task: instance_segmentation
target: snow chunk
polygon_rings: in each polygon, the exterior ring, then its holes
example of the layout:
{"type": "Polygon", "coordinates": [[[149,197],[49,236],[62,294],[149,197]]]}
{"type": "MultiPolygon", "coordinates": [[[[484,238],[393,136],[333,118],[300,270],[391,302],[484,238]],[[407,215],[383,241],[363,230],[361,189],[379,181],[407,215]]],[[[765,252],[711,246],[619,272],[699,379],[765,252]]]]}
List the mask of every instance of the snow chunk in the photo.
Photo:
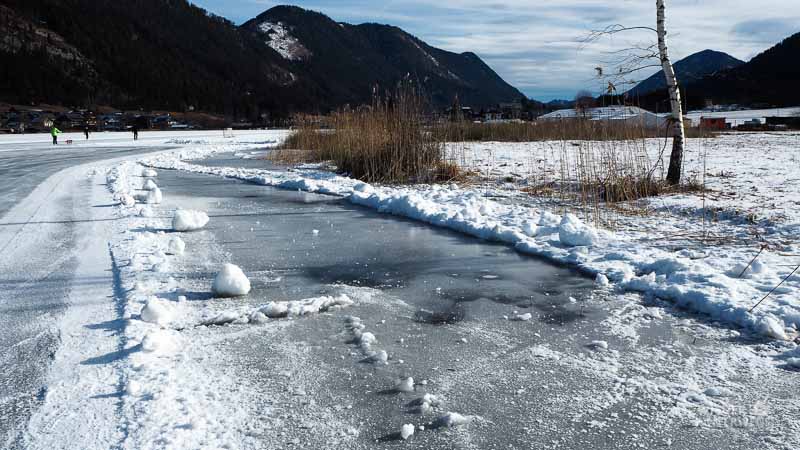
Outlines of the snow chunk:
{"type": "Polygon", "coordinates": [[[170,304],[166,301],[153,297],[146,304],[142,310],[140,316],[143,321],[155,324],[160,326],[164,326],[174,319],[174,310],[170,304]]]}
{"type": "Polygon", "coordinates": [[[572,247],[585,246],[592,246],[599,242],[599,235],[595,229],[585,224],[573,214],[566,214],[563,218],[559,226],[559,238],[562,244],[572,247]]]}
{"type": "Polygon", "coordinates": [[[179,237],[175,236],[170,239],[167,248],[167,254],[179,256],[183,255],[185,251],[186,245],[184,241],[179,237]]]}
{"type": "Polygon", "coordinates": [[[596,277],[595,282],[598,286],[603,287],[607,287],[611,284],[607,276],[601,273],[598,273],[596,277]]]}
{"type": "Polygon", "coordinates": [[[154,169],[150,168],[147,168],[142,171],[142,176],[150,178],[159,176],[158,175],[158,174],[154,169]]]}
{"type": "Polygon", "coordinates": [[[409,378],[402,379],[396,384],[395,389],[398,392],[403,392],[407,393],[414,392],[414,381],[413,377],[407,377],[409,378]]]}
{"type": "Polygon", "coordinates": [[[146,198],[146,204],[159,204],[163,201],[163,197],[162,192],[157,186],[155,189],[148,191],[146,198]]]}
{"type": "Polygon", "coordinates": [[[531,320],[533,316],[532,315],[531,313],[524,313],[526,314],[517,315],[515,318],[515,320],[520,321],[527,322],[531,320]]]}
{"type": "Polygon", "coordinates": [[[785,331],[785,327],[783,322],[771,316],[766,316],[760,320],[757,326],[757,330],[762,334],[778,340],[788,340],[789,338],[785,331]]]}
{"type": "Polygon", "coordinates": [[[153,181],[153,180],[149,179],[143,184],[142,189],[145,190],[151,191],[158,188],[157,184],[153,181]]]}
{"type": "Polygon", "coordinates": [[[597,350],[607,350],[609,346],[607,342],[605,341],[600,340],[596,340],[591,342],[586,346],[588,347],[597,350]]]}
{"type": "Polygon", "coordinates": [[[404,424],[401,428],[400,433],[400,437],[404,440],[406,440],[414,434],[415,430],[415,428],[413,424],[404,424]]]}
{"type": "Polygon", "coordinates": [[[470,416],[465,416],[458,413],[452,412],[447,412],[447,413],[437,418],[434,423],[434,427],[455,427],[464,425],[468,424],[473,421],[474,417],[470,416]]]}
{"type": "Polygon", "coordinates": [[[231,264],[225,264],[220,272],[216,276],[212,286],[212,291],[215,296],[220,297],[235,297],[247,295],[251,289],[250,281],[238,266],[231,264]]]}
{"type": "Polygon", "coordinates": [[[163,355],[175,354],[179,351],[181,346],[179,341],[180,337],[174,330],[155,330],[146,335],[142,342],[142,348],[145,352],[163,355]]]}
{"type": "Polygon", "coordinates": [[[386,364],[388,361],[388,353],[384,350],[380,350],[376,352],[371,352],[361,361],[363,362],[381,364],[386,364]]]}
{"type": "Polygon", "coordinates": [[[182,232],[199,230],[205,227],[209,223],[209,218],[206,213],[200,211],[186,210],[177,210],[174,215],[172,223],[172,227],[174,231],[182,232]]]}
{"type": "Polygon", "coordinates": [[[135,205],[136,201],[134,197],[129,194],[125,193],[118,196],[118,200],[120,204],[127,207],[131,207],[135,205]]]}

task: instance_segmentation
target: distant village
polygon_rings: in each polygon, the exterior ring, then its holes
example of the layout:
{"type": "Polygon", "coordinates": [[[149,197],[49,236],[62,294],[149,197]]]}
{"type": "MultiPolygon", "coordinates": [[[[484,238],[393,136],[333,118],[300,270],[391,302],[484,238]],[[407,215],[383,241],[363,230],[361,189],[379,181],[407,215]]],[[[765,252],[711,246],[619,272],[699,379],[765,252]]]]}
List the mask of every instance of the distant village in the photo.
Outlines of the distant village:
{"type": "MultiPolygon", "coordinates": [[[[169,130],[224,129],[285,128],[293,125],[291,120],[270,121],[266,115],[256,121],[233,121],[218,115],[192,111],[182,113],[159,111],[119,111],[106,109],[95,111],[82,109],[72,110],[54,107],[31,108],[6,105],[0,105],[0,134],[38,133],[46,132],[54,125],[63,130],[88,130],[94,132],[138,130],[169,130]]],[[[447,108],[432,116],[430,121],[465,121],[490,124],[497,123],[570,120],[612,121],[618,123],[631,123],[648,128],[664,128],[670,118],[668,113],[657,114],[635,106],[564,107],[560,109],[548,108],[531,108],[521,102],[499,103],[491,108],[477,108],[455,105],[447,108]]],[[[728,106],[710,106],[700,111],[689,111],[685,117],[687,126],[713,131],[737,130],[742,131],[769,131],[800,130],[800,108],[752,109],[732,105],[728,106]]],[[[567,106],[569,102],[563,102],[557,106],[567,106]]]]}

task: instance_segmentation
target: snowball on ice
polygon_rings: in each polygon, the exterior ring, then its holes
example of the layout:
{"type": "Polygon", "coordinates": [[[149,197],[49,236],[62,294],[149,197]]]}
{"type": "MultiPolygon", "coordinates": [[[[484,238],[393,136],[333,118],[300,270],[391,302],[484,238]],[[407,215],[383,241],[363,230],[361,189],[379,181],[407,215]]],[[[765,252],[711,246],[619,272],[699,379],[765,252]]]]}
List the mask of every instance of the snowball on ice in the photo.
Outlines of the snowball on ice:
{"type": "Polygon", "coordinates": [[[400,437],[404,440],[406,440],[414,434],[415,430],[415,428],[413,424],[404,424],[401,428],[400,433],[400,437]]]}
{"type": "Polygon", "coordinates": [[[144,177],[157,177],[158,174],[157,173],[154,169],[148,168],[147,168],[143,170],[142,175],[144,177]]]}
{"type": "Polygon", "coordinates": [[[388,353],[384,350],[380,350],[376,352],[370,352],[367,357],[362,360],[362,362],[381,364],[386,364],[388,360],[388,353]]]}
{"type": "Polygon", "coordinates": [[[152,180],[149,179],[143,184],[142,189],[145,190],[151,191],[158,188],[157,184],[152,180]]]}
{"type": "Polygon", "coordinates": [[[565,214],[559,226],[559,238],[562,244],[572,247],[585,246],[591,246],[596,244],[599,240],[599,235],[595,229],[585,224],[573,214],[565,214]]]}
{"type": "Polygon", "coordinates": [[[154,297],[150,298],[140,313],[141,320],[158,325],[163,326],[169,323],[174,318],[174,311],[171,305],[166,301],[154,297]]]}
{"type": "Polygon", "coordinates": [[[531,320],[533,316],[532,315],[531,313],[526,313],[518,315],[515,318],[515,320],[520,321],[526,322],[531,320]]]}
{"type": "Polygon", "coordinates": [[[167,253],[173,255],[180,256],[184,254],[186,246],[185,242],[179,237],[175,236],[170,239],[167,248],[167,253]]]}
{"type": "Polygon", "coordinates": [[[134,197],[129,194],[125,193],[118,196],[118,201],[123,205],[127,207],[131,207],[135,205],[136,201],[134,197]]]}
{"type": "Polygon", "coordinates": [[[145,202],[148,204],[159,204],[163,201],[163,197],[162,193],[160,189],[156,187],[155,189],[148,191],[145,202]]]}
{"type": "Polygon", "coordinates": [[[434,423],[434,427],[453,427],[465,425],[470,423],[474,418],[470,416],[465,416],[458,413],[452,412],[447,412],[447,413],[437,418],[434,423]]]}
{"type": "Polygon", "coordinates": [[[209,218],[206,213],[200,211],[186,210],[177,210],[174,215],[172,223],[172,227],[174,231],[182,232],[199,230],[205,227],[209,223],[209,218]]]}
{"type": "Polygon", "coordinates": [[[409,377],[404,379],[399,380],[394,389],[398,392],[403,392],[407,393],[414,392],[414,381],[413,377],[409,377]]]}
{"type": "Polygon", "coordinates": [[[251,289],[250,281],[238,266],[231,264],[225,264],[220,272],[216,276],[212,286],[212,291],[215,296],[220,297],[235,297],[247,295],[251,289]]]}
{"type": "Polygon", "coordinates": [[[607,350],[609,346],[607,342],[605,341],[600,340],[596,340],[591,342],[586,346],[588,347],[597,350],[607,350]]]}
{"type": "Polygon", "coordinates": [[[601,273],[600,273],[596,275],[595,284],[601,287],[606,287],[610,285],[610,284],[609,280],[607,276],[601,273]]]}

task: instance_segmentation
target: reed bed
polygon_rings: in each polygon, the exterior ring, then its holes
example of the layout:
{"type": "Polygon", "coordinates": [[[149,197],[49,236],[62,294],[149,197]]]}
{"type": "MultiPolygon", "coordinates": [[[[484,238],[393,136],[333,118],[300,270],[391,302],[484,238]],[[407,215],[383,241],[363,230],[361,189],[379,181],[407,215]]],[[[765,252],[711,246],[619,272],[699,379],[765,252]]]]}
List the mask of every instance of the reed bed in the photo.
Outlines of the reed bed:
{"type": "Polygon", "coordinates": [[[421,91],[412,82],[403,82],[392,92],[380,97],[375,97],[371,105],[353,109],[344,109],[324,118],[304,116],[296,118],[297,128],[278,151],[273,153],[272,158],[283,161],[300,157],[310,161],[330,161],[339,171],[368,182],[400,183],[436,181],[442,177],[454,178],[459,176],[457,167],[444,161],[444,142],[426,128],[426,101],[421,91]]]}

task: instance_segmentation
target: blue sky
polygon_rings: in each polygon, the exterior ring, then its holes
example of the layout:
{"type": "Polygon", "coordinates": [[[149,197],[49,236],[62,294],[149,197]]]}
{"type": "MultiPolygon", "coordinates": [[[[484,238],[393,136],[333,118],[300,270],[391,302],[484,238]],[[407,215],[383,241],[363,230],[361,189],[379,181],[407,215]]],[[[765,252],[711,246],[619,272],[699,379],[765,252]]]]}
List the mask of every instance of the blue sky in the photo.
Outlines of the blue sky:
{"type": "MultiPolygon", "coordinates": [[[[351,23],[376,22],[396,25],[437,47],[456,52],[473,51],[483,58],[504,79],[535,99],[573,98],[579,89],[600,93],[603,85],[594,78],[594,68],[611,62],[610,52],[653,39],[647,32],[627,34],[588,45],[581,44],[581,38],[591,31],[615,23],[653,26],[655,21],[655,1],[650,0],[319,0],[278,2],[267,0],[190,0],[198,5],[239,24],[278,4],[292,4],[325,13],[336,20],[351,23]]],[[[791,34],[800,32],[800,0],[667,0],[671,56],[676,60],[707,48],[726,52],[745,61],[791,34]]],[[[644,79],[652,73],[641,73],[644,79]]]]}

